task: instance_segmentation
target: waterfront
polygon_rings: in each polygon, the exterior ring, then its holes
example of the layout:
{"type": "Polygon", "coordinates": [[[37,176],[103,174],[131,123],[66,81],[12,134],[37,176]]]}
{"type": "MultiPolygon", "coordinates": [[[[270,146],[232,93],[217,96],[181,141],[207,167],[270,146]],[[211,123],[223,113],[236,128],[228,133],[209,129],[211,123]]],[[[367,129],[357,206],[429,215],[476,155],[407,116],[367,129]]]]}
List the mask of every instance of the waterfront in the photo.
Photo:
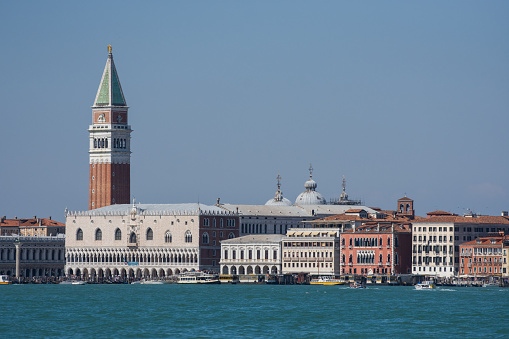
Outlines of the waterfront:
{"type": "Polygon", "coordinates": [[[22,337],[208,337],[222,338],[229,336],[256,337],[280,336],[299,337],[337,337],[341,335],[352,337],[488,337],[507,337],[509,326],[507,320],[509,289],[495,288],[455,288],[443,287],[433,291],[417,291],[413,287],[369,286],[365,291],[334,286],[224,285],[204,286],[188,285],[11,285],[0,288],[2,302],[0,332],[11,336],[22,337]]]}

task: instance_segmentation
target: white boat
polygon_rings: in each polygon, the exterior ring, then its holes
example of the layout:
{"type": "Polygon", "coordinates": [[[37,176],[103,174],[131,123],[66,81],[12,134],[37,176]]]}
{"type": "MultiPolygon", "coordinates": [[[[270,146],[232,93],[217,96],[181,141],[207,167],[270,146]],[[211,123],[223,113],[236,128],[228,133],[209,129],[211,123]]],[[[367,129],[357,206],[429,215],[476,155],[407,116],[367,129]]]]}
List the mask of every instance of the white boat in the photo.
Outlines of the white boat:
{"type": "Polygon", "coordinates": [[[140,282],[142,284],[148,284],[155,285],[168,284],[169,282],[161,280],[145,280],[140,282]]]}
{"type": "Polygon", "coordinates": [[[13,283],[9,280],[9,276],[7,275],[0,275],[0,285],[6,285],[11,284],[13,283]]]}
{"type": "Polygon", "coordinates": [[[84,285],[87,283],[84,281],[72,281],[72,285],[84,285]]]}
{"type": "Polygon", "coordinates": [[[344,280],[335,278],[336,277],[330,276],[320,276],[320,277],[313,279],[310,282],[311,285],[344,285],[346,282],[344,280]]]}
{"type": "Polygon", "coordinates": [[[491,282],[493,283],[486,283],[481,286],[483,287],[500,287],[498,283],[491,282]]]}
{"type": "Polygon", "coordinates": [[[433,281],[431,281],[427,280],[429,281],[424,281],[415,285],[415,288],[419,290],[426,290],[435,289],[436,287],[436,286],[433,281]]]}
{"type": "Polygon", "coordinates": [[[209,274],[201,272],[186,272],[186,273],[179,275],[177,279],[177,283],[180,284],[218,284],[220,283],[219,276],[217,275],[209,274]]]}

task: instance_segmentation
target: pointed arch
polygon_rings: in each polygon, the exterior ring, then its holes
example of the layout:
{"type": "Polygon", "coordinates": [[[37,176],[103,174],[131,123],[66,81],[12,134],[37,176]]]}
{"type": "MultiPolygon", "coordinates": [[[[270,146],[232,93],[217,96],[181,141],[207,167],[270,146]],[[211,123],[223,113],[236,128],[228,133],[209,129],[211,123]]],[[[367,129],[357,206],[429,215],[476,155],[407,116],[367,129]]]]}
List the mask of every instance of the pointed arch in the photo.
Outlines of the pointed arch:
{"type": "Polygon", "coordinates": [[[121,240],[122,238],[122,233],[120,229],[118,227],[115,231],[115,240],[121,240]]]}
{"type": "Polygon", "coordinates": [[[95,232],[95,240],[97,241],[101,241],[102,239],[102,232],[100,228],[97,228],[95,232]]]}
{"type": "Polygon", "coordinates": [[[81,228],[78,228],[77,232],[76,230],[76,240],[78,241],[82,241],[83,239],[83,232],[81,228]]]}
{"type": "Polygon", "coordinates": [[[153,230],[149,227],[146,232],[146,240],[148,241],[153,240],[153,230]]]}

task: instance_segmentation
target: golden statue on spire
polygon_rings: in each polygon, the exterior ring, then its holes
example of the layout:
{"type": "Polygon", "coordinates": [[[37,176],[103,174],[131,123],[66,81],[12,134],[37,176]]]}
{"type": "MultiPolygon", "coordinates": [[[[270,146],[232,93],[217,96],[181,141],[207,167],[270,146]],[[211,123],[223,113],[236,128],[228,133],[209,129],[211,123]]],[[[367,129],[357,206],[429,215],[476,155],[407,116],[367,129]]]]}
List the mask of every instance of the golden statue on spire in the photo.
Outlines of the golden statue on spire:
{"type": "Polygon", "coordinates": [[[108,47],[108,51],[110,55],[112,52],[112,46],[110,45],[106,46],[108,47]]]}

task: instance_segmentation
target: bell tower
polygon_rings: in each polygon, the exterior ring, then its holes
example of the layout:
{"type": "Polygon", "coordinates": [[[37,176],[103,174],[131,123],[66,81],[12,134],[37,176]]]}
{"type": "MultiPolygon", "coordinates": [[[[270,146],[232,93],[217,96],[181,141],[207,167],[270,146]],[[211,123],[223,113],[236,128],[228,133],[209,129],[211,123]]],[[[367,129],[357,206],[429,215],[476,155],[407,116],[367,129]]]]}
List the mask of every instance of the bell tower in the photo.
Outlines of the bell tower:
{"type": "Polygon", "coordinates": [[[111,46],[108,45],[108,56],[106,64],[92,110],[92,123],[89,127],[89,210],[115,204],[128,204],[130,200],[130,141],[131,127],[128,123],[128,107],[125,100],[113,59],[111,46]]]}

